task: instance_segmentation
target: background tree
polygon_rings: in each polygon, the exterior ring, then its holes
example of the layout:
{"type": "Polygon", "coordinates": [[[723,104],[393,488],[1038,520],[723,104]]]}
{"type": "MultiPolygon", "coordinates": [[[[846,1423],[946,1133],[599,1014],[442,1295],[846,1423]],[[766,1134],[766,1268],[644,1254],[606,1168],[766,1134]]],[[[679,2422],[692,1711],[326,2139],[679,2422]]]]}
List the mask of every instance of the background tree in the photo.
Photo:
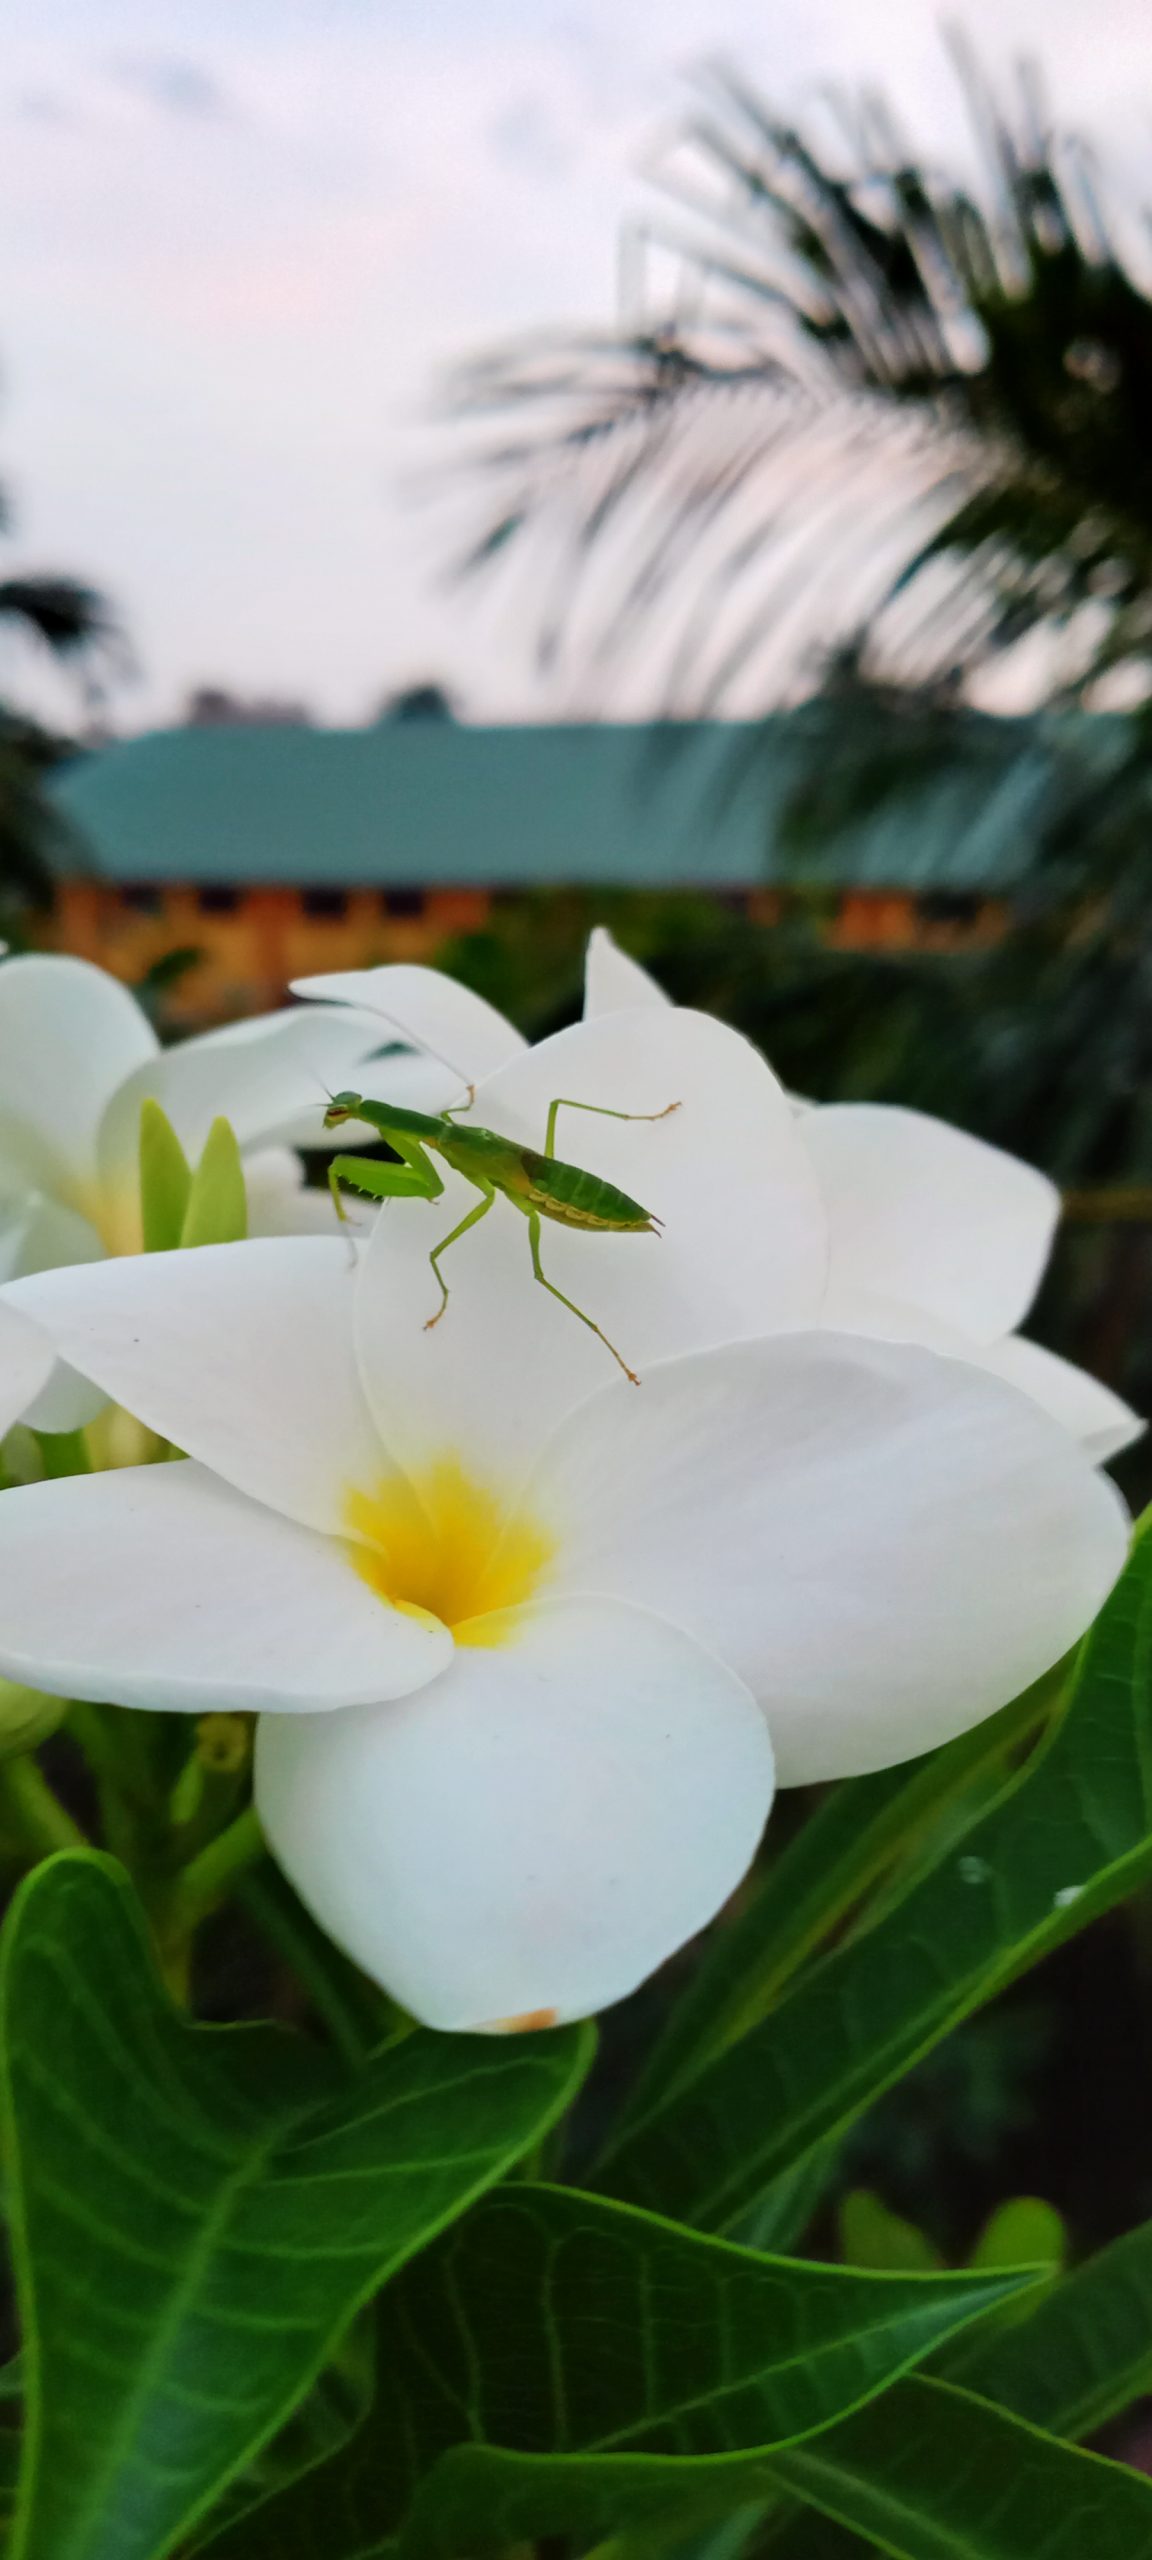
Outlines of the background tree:
{"type": "MultiPolygon", "coordinates": [[[[0,937],[21,940],[30,912],[51,904],[53,866],[62,849],[62,828],[42,789],[45,774],[75,748],[73,740],[54,733],[0,699],[0,937]]],[[[0,627],[27,636],[75,674],[88,713],[99,708],[107,681],[126,664],[122,634],[107,597],[90,584],[63,574],[21,574],[0,580],[0,627]]],[[[11,531],[11,513],[6,492],[0,484],[0,534],[11,531]]]]}
{"type": "MultiPolygon", "coordinates": [[[[24,633],[48,649],[57,659],[74,667],[89,689],[99,686],[102,675],[122,658],[122,640],[113,611],[101,591],[84,582],[61,574],[38,575],[22,574],[0,580],[0,623],[24,633]]],[[[11,513],[6,493],[0,485],[0,534],[11,530],[11,513]]]]}
{"type": "Polygon", "coordinates": [[[551,657],[583,604],[594,606],[593,664],[606,668],[647,642],[661,668],[669,708],[719,709],[750,676],[760,698],[794,684],[805,657],[865,628],[885,670],[908,679],[970,670],[1042,627],[1065,640],[1048,688],[1076,692],[1116,664],[1146,675],[1152,653],[1152,303],[1139,270],[1139,231],[1106,209],[1087,146],[1051,127],[1035,73],[1022,71],[1007,109],[997,106],[970,59],[959,58],[978,143],[978,183],[935,170],[873,95],[788,120],[731,68],[702,74],[693,111],[652,172],[669,210],[632,228],[625,243],[636,320],[599,337],[543,337],[474,362],[455,386],[462,414],[485,429],[483,452],[497,497],[470,561],[488,564],[533,535],[553,552],[541,647],[551,657]]]}

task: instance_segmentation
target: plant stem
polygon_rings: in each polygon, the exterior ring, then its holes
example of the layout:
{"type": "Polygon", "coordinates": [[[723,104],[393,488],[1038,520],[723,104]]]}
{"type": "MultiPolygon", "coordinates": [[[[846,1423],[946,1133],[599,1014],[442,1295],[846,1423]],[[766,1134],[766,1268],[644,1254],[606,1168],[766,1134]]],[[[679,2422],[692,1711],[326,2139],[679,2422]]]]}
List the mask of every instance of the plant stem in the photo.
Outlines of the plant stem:
{"type": "Polygon", "coordinates": [[[89,1472],[91,1464],[85,1432],[81,1429],[62,1432],[35,1432],[34,1436],[43,1457],[45,1476],[50,1479],[62,1478],[89,1472]]]}
{"type": "Polygon", "coordinates": [[[15,1830],[34,1860],[59,1851],[87,1847],[85,1835],[57,1798],[34,1758],[24,1753],[0,1762],[0,1809],[11,1818],[15,1830]]]}
{"type": "Polygon", "coordinates": [[[214,1907],[253,1866],[267,1854],[263,1833],[254,1807],[250,1805],[196,1855],[183,1870],[177,1882],[176,1899],[182,1923],[191,1926],[214,1907]]]}
{"type": "Polygon", "coordinates": [[[414,2023],[390,1997],[337,1949],[301,1904],[281,1871],[272,1864],[244,1880],[240,1898],[264,1937],[289,1966],[341,2056],[355,2069],[373,2052],[411,2032],[414,2023]]]}

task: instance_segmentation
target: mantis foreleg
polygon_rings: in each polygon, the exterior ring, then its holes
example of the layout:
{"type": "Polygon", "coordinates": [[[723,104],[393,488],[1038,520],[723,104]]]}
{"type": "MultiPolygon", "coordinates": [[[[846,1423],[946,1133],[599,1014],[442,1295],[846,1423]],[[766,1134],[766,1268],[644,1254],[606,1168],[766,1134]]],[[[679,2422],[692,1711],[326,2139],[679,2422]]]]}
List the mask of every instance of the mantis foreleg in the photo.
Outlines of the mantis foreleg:
{"type": "Polygon", "coordinates": [[[681,1107],[677,1100],[659,1111],[647,1114],[623,1111],[605,1106],[599,1106],[562,1096],[551,1103],[548,1113],[544,1154],[550,1158],[555,1156],[555,1133],[557,1116],[560,1108],[568,1108],[625,1121],[659,1121],[681,1107]]]}
{"type": "Polygon", "coordinates": [[[441,1196],[445,1184],[419,1141],[404,1133],[391,1133],[388,1142],[402,1161],[395,1164],[372,1158],[339,1154],[331,1160],[328,1171],[329,1185],[340,1220],[348,1219],[339,1187],[341,1178],[365,1195],[375,1199],[418,1197],[433,1201],[441,1196]]]}
{"type": "Polygon", "coordinates": [[[430,1330],[439,1322],[447,1307],[449,1292],[440,1269],[440,1258],[453,1243],[485,1216],[493,1204],[496,1194],[494,1186],[477,1182],[474,1187],[481,1191],[482,1196],[477,1205],[468,1212],[432,1252],[429,1258],[441,1292],[441,1304],[434,1315],[427,1320],[424,1329],[430,1330]]]}
{"type": "MultiPolygon", "coordinates": [[[[535,1277],[540,1284],[599,1338],[631,1383],[639,1385],[640,1381],[597,1323],[549,1280],[543,1270],[540,1255],[541,1221],[538,1212],[529,1212],[528,1217],[532,1262],[535,1277]]],[[[658,1117],[663,1115],[621,1115],[616,1116],[658,1117]]]]}

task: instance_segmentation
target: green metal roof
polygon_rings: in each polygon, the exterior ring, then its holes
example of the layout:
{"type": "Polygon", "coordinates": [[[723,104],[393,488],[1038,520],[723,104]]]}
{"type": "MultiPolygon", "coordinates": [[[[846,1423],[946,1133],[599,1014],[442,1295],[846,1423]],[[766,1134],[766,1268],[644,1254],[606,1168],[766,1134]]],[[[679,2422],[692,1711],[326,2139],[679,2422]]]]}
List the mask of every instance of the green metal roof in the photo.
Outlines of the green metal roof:
{"type": "MultiPolygon", "coordinates": [[[[53,777],[53,797],[74,832],[82,865],[116,881],[365,886],[589,884],[737,889],[772,883],[986,890],[1008,889],[1025,875],[1042,818],[1061,782],[1051,723],[967,716],[964,752],[934,765],[891,806],[860,814],[813,844],[781,826],[782,811],[801,769],[836,752],[826,703],[759,723],[479,727],[444,720],[400,721],[353,731],[282,727],[188,728],[152,733],[88,753],[53,777]]],[[[1104,717],[1080,720],[1076,756],[1106,764],[1126,723],[1104,717]]]]}

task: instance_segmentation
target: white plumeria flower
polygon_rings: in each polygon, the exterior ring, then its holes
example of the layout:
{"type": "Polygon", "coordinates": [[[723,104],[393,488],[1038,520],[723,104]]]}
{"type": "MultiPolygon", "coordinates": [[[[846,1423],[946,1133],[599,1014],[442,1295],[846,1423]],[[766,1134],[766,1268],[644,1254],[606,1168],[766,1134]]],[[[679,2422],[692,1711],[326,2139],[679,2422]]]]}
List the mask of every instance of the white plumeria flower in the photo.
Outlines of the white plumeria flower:
{"type": "Polygon", "coordinates": [[[551,2024],[620,1998],[716,1912],[752,1858],[778,1773],[787,1783],[869,1769],[925,1750],[993,1710],[1065,1651],[1092,1617],[1123,1562],[1126,1522],[1114,1490],[1049,1418],[999,1379],[917,1348],[793,1330],[823,1291],[824,1219],[788,1099],[750,1046],[708,1018],[656,1007],[579,1026],[504,1065],[477,1094],[477,1122],[537,1141],[556,1093],[636,1111],[682,1106],[655,1126],[587,1118],[576,1157],[664,1216],[664,1238],[546,1233],[552,1265],[640,1369],[639,1389],[532,1279],[523,1221],[502,1201],[451,1258],[451,1303],[437,1327],[428,1253],[474,1196],[451,1174],[442,1200],[385,1205],[354,1265],[338,1241],[265,1240],[47,1273],[13,1292],[68,1359],[188,1456],[185,1461],[16,1489],[0,1503],[0,1671],[49,1691],[175,1710],[258,1709],[256,1800],[271,1843],[302,1896],[339,1944],[423,2019],[440,2028],[551,2024]]]}
{"type": "Polygon", "coordinates": [[[55,1364],[55,1357],[51,1343],[41,1329],[21,1314],[0,1302],[0,1439],[34,1405],[45,1389],[55,1364]]]}
{"type": "MultiPolygon", "coordinates": [[[[828,1219],[829,1256],[826,1295],[817,1320],[831,1328],[920,1345],[991,1369],[1034,1399],[1080,1441],[1099,1465],[1141,1437],[1145,1421],[1094,1376],[1018,1333],[1044,1275],[1060,1210],[1059,1192],[1047,1177],[1023,1161],[930,1115],[895,1105],[796,1105],[828,1219]]],[[[359,1003],[455,1071],[438,1075],[429,1058],[427,1089],[437,1098],[416,1107],[441,1108],[454,1080],[469,1081],[524,1050],[522,1036],[481,999],[431,969],[386,967],[297,981],[299,994],[359,1003]]],[[[585,1020],[623,1011],[669,1009],[671,1001],[649,973],[622,951],[605,928],[593,930],[586,965],[585,1020]]],[[[406,1100],[405,1092],[389,1087],[389,1099],[406,1100]]]]}
{"type": "MultiPolygon", "coordinates": [[[[140,1250],[141,1224],[137,1155],[141,1104],[149,1097],[160,1103],[190,1157],[198,1156],[216,1116],[226,1116],[235,1131],[255,1193],[259,1224],[289,1233],[313,1224],[312,1204],[300,1187],[299,1161],[284,1142],[326,1144],[321,1117],[327,1089],[342,1084],[381,1038],[376,1017],[342,1008],[296,1008],[197,1037],[164,1051],[136,998],[118,980],[79,958],[38,955],[6,959],[0,972],[0,1282],[39,1269],[140,1250]]],[[[103,1400],[58,1372],[28,1417],[45,1429],[68,1429],[90,1418],[103,1400]]],[[[323,1218],[333,1215],[325,1194],[323,1218]]]]}

